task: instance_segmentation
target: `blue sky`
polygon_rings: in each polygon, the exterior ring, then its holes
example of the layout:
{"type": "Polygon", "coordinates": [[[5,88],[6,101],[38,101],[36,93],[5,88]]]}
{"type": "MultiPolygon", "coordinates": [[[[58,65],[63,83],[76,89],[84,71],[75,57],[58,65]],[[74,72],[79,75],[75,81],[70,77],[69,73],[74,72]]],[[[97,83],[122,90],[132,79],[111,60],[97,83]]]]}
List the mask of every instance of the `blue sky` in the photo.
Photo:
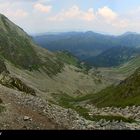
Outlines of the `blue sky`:
{"type": "Polygon", "coordinates": [[[48,32],[52,32],[75,31],[84,31],[91,30],[97,32],[112,34],[119,34],[123,33],[127,31],[140,32],[140,0],[0,0],[0,12],[8,17],[8,18],[21,27],[30,34],[48,32]]]}

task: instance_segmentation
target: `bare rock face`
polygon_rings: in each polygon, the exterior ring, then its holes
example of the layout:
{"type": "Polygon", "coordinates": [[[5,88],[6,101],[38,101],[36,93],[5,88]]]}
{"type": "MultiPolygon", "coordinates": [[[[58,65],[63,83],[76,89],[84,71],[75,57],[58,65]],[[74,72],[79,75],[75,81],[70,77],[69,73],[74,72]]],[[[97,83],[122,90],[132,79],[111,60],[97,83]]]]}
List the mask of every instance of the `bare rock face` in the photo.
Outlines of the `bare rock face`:
{"type": "Polygon", "coordinates": [[[28,93],[35,96],[36,94],[35,95],[35,90],[28,86],[19,79],[14,77],[15,78],[11,77],[10,81],[10,85],[16,87],[17,89],[26,93],[28,93]]]}
{"type": "Polygon", "coordinates": [[[0,84],[4,85],[5,86],[10,88],[17,89],[20,91],[27,93],[28,93],[35,96],[36,94],[35,95],[35,90],[28,86],[23,82],[19,79],[15,77],[13,77],[11,76],[9,71],[8,71],[3,59],[0,58],[0,84]]]}

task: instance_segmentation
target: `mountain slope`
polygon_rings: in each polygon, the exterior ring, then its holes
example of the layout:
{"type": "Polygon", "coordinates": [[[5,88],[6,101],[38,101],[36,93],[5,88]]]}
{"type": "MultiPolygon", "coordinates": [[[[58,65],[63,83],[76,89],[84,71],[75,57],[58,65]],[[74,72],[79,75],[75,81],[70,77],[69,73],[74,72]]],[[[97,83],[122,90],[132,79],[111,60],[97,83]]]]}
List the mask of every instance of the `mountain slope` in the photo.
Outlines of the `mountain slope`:
{"type": "Polygon", "coordinates": [[[118,46],[119,47],[114,47],[103,52],[97,56],[93,57],[91,57],[85,60],[85,61],[91,65],[93,65],[97,67],[109,67],[118,66],[125,63],[126,62],[127,62],[138,55],[140,53],[140,49],[138,49],[130,47],[118,46]]]}
{"type": "Polygon", "coordinates": [[[90,65],[88,65],[83,62],[82,62],[76,57],[69,52],[67,51],[59,51],[55,53],[57,58],[62,62],[66,63],[64,64],[72,65],[78,68],[79,68],[84,72],[89,72],[87,71],[91,68],[90,65]]]}
{"type": "Polygon", "coordinates": [[[38,96],[46,98],[52,98],[52,94],[55,93],[61,94],[62,92],[70,95],[75,96],[84,95],[89,93],[92,91],[98,91],[102,89],[107,86],[111,82],[106,82],[106,80],[99,75],[93,70],[89,71],[85,64],[80,64],[79,60],[74,57],[68,53],[52,53],[45,49],[37,46],[27,34],[20,28],[6,18],[5,16],[1,15],[0,23],[0,27],[1,31],[0,36],[1,42],[0,46],[1,52],[0,63],[3,67],[4,70],[1,69],[0,81],[2,85],[31,94],[31,95],[38,96]]]}
{"type": "Polygon", "coordinates": [[[40,62],[39,58],[38,58],[36,53],[33,48],[33,45],[31,44],[31,40],[29,36],[21,29],[15,25],[15,24],[8,20],[5,16],[1,15],[0,16],[0,36],[0,53],[1,57],[3,57],[15,64],[15,65],[20,66],[26,69],[33,68],[33,67],[37,67],[37,64],[40,64],[40,62]]]}
{"type": "Polygon", "coordinates": [[[140,68],[138,68],[134,73],[119,84],[120,85],[115,86],[111,86],[103,90],[99,93],[92,97],[90,102],[98,106],[121,106],[123,107],[133,105],[140,105],[140,68]]]}
{"type": "Polygon", "coordinates": [[[111,67],[109,68],[105,67],[107,68],[102,67],[98,68],[98,71],[100,71],[100,73],[105,79],[109,79],[113,82],[114,81],[116,83],[118,83],[128,77],[135,72],[135,70],[139,68],[140,66],[140,57],[138,54],[137,56],[133,58],[127,62],[124,62],[126,63],[120,65],[116,67],[111,67]]]}
{"type": "Polygon", "coordinates": [[[23,30],[7,19],[4,15],[0,15],[0,54],[1,58],[3,58],[9,61],[15,65],[16,67],[23,68],[29,70],[39,70],[39,68],[44,68],[49,75],[53,75],[58,73],[59,72],[60,72],[63,67],[63,64],[56,59],[54,55],[48,52],[49,55],[44,56],[45,62],[41,60],[41,59],[38,53],[39,53],[35,44],[32,40],[23,30]],[[50,58],[51,56],[51,60],[50,58]]]}
{"type": "Polygon", "coordinates": [[[124,75],[132,74],[134,71],[140,67],[140,55],[138,55],[138,56],[132,59],[126,63],[124,63],[124,64],[119,66],[119,67],[114,68],[114,71],[118,73],[122,73],[124,75]]]}

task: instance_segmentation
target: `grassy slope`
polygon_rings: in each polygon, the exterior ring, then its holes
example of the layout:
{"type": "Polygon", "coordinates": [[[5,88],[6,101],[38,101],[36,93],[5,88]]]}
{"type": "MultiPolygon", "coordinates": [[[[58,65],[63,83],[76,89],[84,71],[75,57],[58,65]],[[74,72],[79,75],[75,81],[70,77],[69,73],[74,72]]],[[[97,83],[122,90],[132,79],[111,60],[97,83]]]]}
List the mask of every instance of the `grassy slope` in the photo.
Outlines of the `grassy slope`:
{"type": "Polygon", "coordinates": [[[132,74],[136,69],[140,67],[140,56],[138,56],[132,59],[128,62],[120,66],[113,69],[111,69],[118,73],[121,73],[127,75],[128,74],[132,74]]]}
{"type": "Polygon", "coordinates": [[[51,77],[48,76],[43,70],[30,72],[25,70],[19,69],[15,67],[11,64],[7,62],[6,64],[8,69],[13,76],[15,76],[28,85],[29,85],[35,89],[39,90],[43,92],[41,96],[41,94],[38,96],[49,97],[47,96],[52,96],[53,93],[59,93],[64,92],[70,95],[75,96],[79,96],[88,94],[92,92],[96,92],[106,87],[110,83],[107,83],[104,79],[100,79],[101,81],[102,82],[98,82],[97,79],[98,78],[97,76],[93,74],[93,75],[86,74],[80,71],[81,70],[73,66],[65,65],[64,70],[60,73],[55,76],[51,77]]]}
{"type": "Polygon", "coordinates": [[[61,71],[63,67],[63,63],[62,63],[50,53],[49,55],[50,56],[44,56],[44,62],[41,57],[40,59],[40,54],[38,53],[39,47],[35,45],[35,44],[29,36],[19,27],[10,21],[4,16],[0,14],[0,56],[5,59],[6,59],[15,65],[16,67],[26,69],[31,71],[34,70],[38,70],[41,68],[50,76],[54,75],[60,72],[62,72],[61,71]]]}
{"type": "Polygon", "coordinates": [[[90,66],[88,66],[88,65],[81,62],[79,62],[81,61],[69,52],[67,51],[60,51],[62,52],[59,51],[55,53],[57,58],[62,62],[67,63],[65,64],[76,66],[74,67],[80,68],[83,72],[87,73],[90,68],[90,66]]]}
{"type": "Polygon", "coordinates": [[[33,45],[31,45],[31,41],[28,35],[21,29],[13,23],[6,18],[5,16],[1,15],[0,16],[0,32],[1,30],[0,37],[0,55],[2,56],[13,63],[17,66],[22,66],[20,67],[28,69],[32,68],[36,68],[40,63],[40,62],[33,48],[33,45]]]}
{"type": "Polygon", "coordinates": [[[117,71],[120,75],[120,73],[123,73],[130,76],[124,80],[119,84],[110,86],[95,94],[88,94],[84,96],[76,97],[69,101],[72,102],[77,102],[75,103],[86,102],[91,103],[99,107],[112,106],[117,106],[122,107],[134,105],[140,105],[140,68],[135,71],[135,70],[140,64],[140,60],[139,62],[140,57],[137,57],[137,60],[136,58],[132,60],[128,63],[118,68],[114,68],[114,72],[116,72],[116,77],[117,75],[117,71]],[[135,72],[133,73],[134,70],[135,72]],[[134,74],[131,74],[132,73],[134,74]]]}
{"type": "Polygon", "coordinates": [[[116,86],[111,86],[105,89],[104,89],[98,93],[94,94],[91,94],[79,97],[73,97],[69,96],[65,93],[61,94],[61,96],[57,95],[57,94],[53,96],[57,99],[58,104],[62,106],[67,108],[71,108],[77,111],[79,114],[87,119],[96,121],[101,119],[112,120],[121,120],[129,122],[133,122],[133,120],[117,116],[101,116],[99,115],[90,117],[88,114],[89,110],[86,109],[80,106],[80,105],[82,101],[92,104],[96,105],[98,107],[114,106],[119,107],[123,107],[135,105],[140,105],[140,68],[136,70],[134,74],[133,74],[116,86]]]}
{"type": "Polygon", "coordinates": [[[112,81],[112,85],[114,83],[118,83],[128,77],[135,72],[136,69],[140,67],[140,56],[138,56],[132,59],[128,62],[124,64],[117,67],[107,68],[98,68],[98,72],[99,70],[102,76],[103,75],[105,79],[107,79],[111,81],[112,81]]]}
{"type": "Polygon", "coordinates": [[[100,107],[107,106],[120,106],[124,107],[130,105],[140,105],[140,69],[136,70],[134,74],[133,74],[129,77],[120,83],[119,85],[115,86],[111,86],[94,95],[90,100],[90,103],[92,103],[100,107]]]}
{"type": "Polygon", "coordinates": [[[70,53],[66,51],[60,52],[61,51],[57,52],[56,51],[56,55],[58,58],[59,59],[64,62],[68,64],[73,65],[77,67],[79,66],[78,62],[79,64],[79,60],[70,53]]]}
{"type": "Polygon", "coordinates": [[[81,106],[79,105],[81,104],[79,104],[77,99],[79,99],[79,98],[75,98],[68,95],[64,93],[61,93],[61,95],[56,94],[52,95],[54,96],[55,99],[56,97],[56,103],[54,104],[57,104],[65,108],[70,108],[74,110],[79,113],[79,115],[87,119],[88,120],[94,121],[98,121],[102,119],[104,119],[108,121],[112,121],[116,120],[119,121],[121,120],[125,122],[134,122],[134,120],[130,118],[126,118],[121,116],[117,116],[116,114],[116,116],[106,115],[94,115],[90,116],[89,113],[90,111],[88,109],[81,106]]]}

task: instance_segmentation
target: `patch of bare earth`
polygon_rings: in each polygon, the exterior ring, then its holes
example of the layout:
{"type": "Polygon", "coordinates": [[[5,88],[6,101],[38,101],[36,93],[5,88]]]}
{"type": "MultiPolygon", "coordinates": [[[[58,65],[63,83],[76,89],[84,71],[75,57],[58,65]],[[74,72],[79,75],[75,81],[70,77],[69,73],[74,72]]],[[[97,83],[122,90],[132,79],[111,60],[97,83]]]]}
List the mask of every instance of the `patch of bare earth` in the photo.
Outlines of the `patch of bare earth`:
{"type": "MultiPolygon", "coordinates": [[[[19,103],[19,99],[13,96],[6,92],[6,90],[2,91],[2,86],[0,89],[0,97],[3,101],[4,107],[5,105],[6,110],[1,113],[0,116],[0,129],[60,129],[60,128],[43,114],[42,114],[40,110],[36,110],[29,106],[24,106],[24,105],[19,103]]],[[[20,91],[19,94],[21,94],[20,91]]],[[[22,98],[21,101],[22,103],[22,98]]]]}

